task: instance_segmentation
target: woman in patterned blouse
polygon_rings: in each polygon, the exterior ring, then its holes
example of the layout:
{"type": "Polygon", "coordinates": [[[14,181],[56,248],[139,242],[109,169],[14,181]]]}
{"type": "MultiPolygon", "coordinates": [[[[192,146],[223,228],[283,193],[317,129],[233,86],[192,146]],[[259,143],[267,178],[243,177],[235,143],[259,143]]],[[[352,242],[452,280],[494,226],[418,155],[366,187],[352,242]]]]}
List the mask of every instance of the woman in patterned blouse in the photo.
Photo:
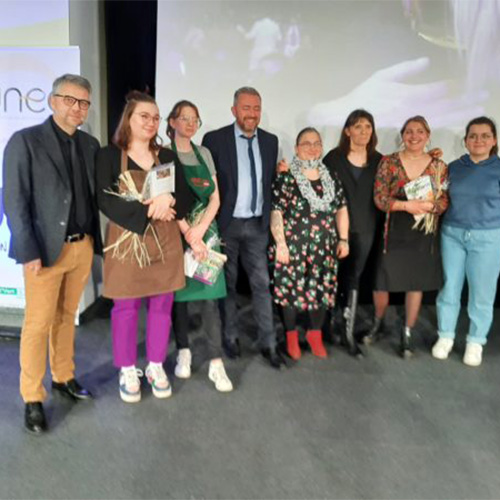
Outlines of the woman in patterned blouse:
{"type": "MultiPolygon", "coordinates": [[[[423,291],[438,290],[442,284],[442,272],[439,241],[437,237],[439,217],[448,207],[447,182],[447,167],[445,163],[429,155],[425,150],[430,137],[430,127],[423,116],[415,116],[407,120],[400,131],[404,147],[402,151],[397,152],[383,158],[378,168],[374,189],[374,200],[377,207],[386,213],[383,242],[378,261],[375,286],[376,291],[405,292],[405,325],[401,333],[400,352],[404,359],[412,355],[411,331],[418,318],[423,291]]],[[[388,299],[383,312],[389,304],[388,299]]],[[[377,321],[382,321],[383,315],[377,321]]]]}

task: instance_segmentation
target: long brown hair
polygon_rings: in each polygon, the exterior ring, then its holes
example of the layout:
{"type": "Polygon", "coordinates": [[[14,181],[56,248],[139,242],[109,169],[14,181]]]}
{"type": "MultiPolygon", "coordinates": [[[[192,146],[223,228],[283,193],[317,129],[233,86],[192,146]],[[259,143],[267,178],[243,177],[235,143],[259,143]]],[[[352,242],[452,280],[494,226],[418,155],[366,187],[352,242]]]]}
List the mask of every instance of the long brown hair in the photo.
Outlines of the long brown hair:
{"type": "MultiPolygon", "coordinates": [[[[116,130],[113,136],[112,142],[121,149],[128,150],[131,140],[131,134],[130,119],[135,110],[136,106],[140,103],[149,103],[158,106],[154,98],[146,93],[134,90],[128,93],[126,97],[126,103],[116,130]]],[[[157,133],[149,142],[149,149],[153,152],[158,151],[161,147],[161,140],[157,133]]]]}
{"type": "Polygon", "coordinates": [[[347,157],[351,149],[350,144],[350,138],[345,131],[356,124],[362,119],[366,119],[372,126],[372,134],[369,142],[366,147],[367,157],[369,160],[376,151],[376,147],[378,142],[373,115],[364,109],[357,109],[352,111],[347,118],[342,130],[337,148],[347,157]]]}

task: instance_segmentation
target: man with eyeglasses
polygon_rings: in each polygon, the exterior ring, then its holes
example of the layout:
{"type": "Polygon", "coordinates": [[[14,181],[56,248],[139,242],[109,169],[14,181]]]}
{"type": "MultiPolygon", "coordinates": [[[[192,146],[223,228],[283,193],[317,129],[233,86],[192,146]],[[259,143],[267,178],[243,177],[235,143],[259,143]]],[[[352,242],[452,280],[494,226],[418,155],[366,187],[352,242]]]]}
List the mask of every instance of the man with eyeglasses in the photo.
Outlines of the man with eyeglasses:
{"type": "Polygon", "coordinates": [[[225,269],[228,296],[222,301],[223,346],[229,358],[240,357],[236,300],[236,286],[238,274],[238,260],[240,259],[249,279],[254,314],[258,329],[258,342],[262,354],[272,367],[279,369],[284,362],[276,347],[276,336],[273,324],[272,303],[269,287],[267,252],[271,203],[271,187],[276,168],[278,152],[278,140],[276,136],[258,128],[261,116],[261,98],[257,90],[251,87],[242,87],[235,92],[231,110],[236,123],[208,133],[204,136],[202,144],[210,150],[216,167],[221,201],[218,222],[225,253],[228,258],[225,269]]]}
{"type": "Polygon", "coordinates": [[[91,399],[92,395],[74,379],[74,350],[75,316],[79,301],[90,273],[94,252],[101,253],[102,249],[94,187],[95,156],[99,148],[98,140],[77,128],[86,120],[90,105],[91,86],[87,79],[77,75],[65,74],[54,81],[50,101],[53,114],[43,124],[18,131],[9,140],[4,153],[4,204],[11,235],[9,256],[23,265],[26,303],[20,346],[20,391],[25,404],[25,428],[33,434],[42,434],[48,429],[42,404],[47,396],[43,384],[48,346],[52,381],[52,389],[74,401],[91,399]]]}

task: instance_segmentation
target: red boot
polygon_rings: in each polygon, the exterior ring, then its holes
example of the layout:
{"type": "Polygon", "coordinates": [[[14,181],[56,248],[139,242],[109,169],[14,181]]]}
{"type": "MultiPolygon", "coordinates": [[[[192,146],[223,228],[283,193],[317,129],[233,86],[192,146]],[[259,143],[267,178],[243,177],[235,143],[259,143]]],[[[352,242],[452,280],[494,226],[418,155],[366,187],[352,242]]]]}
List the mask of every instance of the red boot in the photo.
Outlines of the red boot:
{"type": "Polygon", "coordinates": [[[299,335],[297,329],[292,331],[287,331],[286,333],[287,347],[287,351],[289,355],[293,360],[297,360],[301,358],[301,352],[299,344],[299,335]]]}
{"type": "Polygon", "coordinates": [[[321,358],[327,358],[327,352],[323,344],[322,338],[322,334],[321,330],[308,330],[306,335],[306,339],[310,346],[313,354],[314,355],[321,358]]]}

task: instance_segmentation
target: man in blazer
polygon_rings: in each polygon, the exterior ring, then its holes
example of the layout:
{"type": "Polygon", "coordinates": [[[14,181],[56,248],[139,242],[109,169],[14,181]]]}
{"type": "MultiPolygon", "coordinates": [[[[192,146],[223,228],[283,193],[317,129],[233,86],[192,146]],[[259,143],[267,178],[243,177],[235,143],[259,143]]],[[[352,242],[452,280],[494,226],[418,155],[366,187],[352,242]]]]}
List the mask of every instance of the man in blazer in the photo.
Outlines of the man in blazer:
{"type": "Polygon", "coordinates": [[[272,366],[279,369],[283,360],[276,350],[276,338],[273,323],[267,256],[271,202],[271,187],[276,168],[278,152],[278,140],[276,136],[258,128],[261,116],[261,97],[253,87],[242,87],[235,92],[232,111],[236,123],[205,134],[202,142],[211,152],[216,167],[221,201],[218,222],[225,252],[228,258],[225,269],[228,294],[222,304],[223,344],[228,357],[240,357],[236,300],[236,286],[238,274],[238,259],[240,259],[249,279],[254,313],[258,328],[258,337],[262,354],[272,366]]]}
{"type": "Polygon", "coordinates": [[[20,346],[20,391],[25,404],[25,429],[39,435],[48,429],[42,404],[47,395],[42,383],[46,370],[46,359],[48,346],[53,389],[75,400],[91,399],[92,395],[78,384],[74,377],[74,328],[76,310],[91,269],[94,251],[101,254],[102,248],[97,207],[95,201],[95,156],[99,148],[98,140],[77,129],[87,117],[90,104],[91,87],[89,81],[77,75],[65,74],[54,81],[50,99],[53,115],[42,124],[16,132],[9,141],[4,151],[4,206],[11,234],[9,256],[23,265],[26,303],[20,346]]]}

